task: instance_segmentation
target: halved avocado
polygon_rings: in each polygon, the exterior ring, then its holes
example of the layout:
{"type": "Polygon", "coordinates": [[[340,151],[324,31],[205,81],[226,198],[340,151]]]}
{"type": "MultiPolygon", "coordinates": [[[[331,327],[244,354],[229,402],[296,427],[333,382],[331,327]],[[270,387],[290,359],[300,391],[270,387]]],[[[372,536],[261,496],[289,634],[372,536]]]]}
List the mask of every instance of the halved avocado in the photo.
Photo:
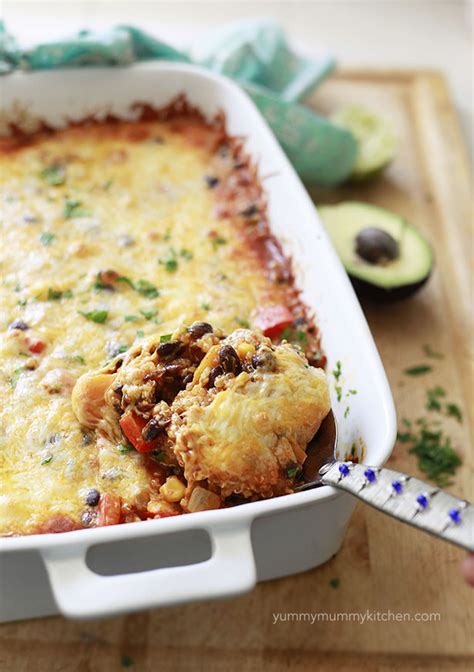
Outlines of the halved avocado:
{"type": "Polygon", "coordinates": [[[397,152],[397,139],[392,125],[388,120],[381,117],[362,106],[351,104],[340,109],[330,118],[335,124],[351,132],[358,142],[358,150],[350,179],[356,181],[372,179],[382,172],[387,165],[393,160],[397,152]]]}
{"type": "Polygon", "coordinates": [[[404,298],[412,294],[424,285],[430,274],[434,263],[432,249],[423,236],[411,225],[402,218],[394,213],[378,207],[358,202],[347,202],[332,206],[322,206],[317,209],[346,270],[357,292],[377,299],[396,300],[404,298]]]}

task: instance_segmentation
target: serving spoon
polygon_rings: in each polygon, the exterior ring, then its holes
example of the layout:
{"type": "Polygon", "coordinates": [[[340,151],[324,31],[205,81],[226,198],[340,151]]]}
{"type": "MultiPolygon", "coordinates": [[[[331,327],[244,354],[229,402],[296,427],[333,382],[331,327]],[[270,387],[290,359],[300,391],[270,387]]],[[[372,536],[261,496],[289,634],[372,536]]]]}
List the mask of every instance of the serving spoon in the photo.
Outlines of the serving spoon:
{"type": "Polygon", "coordinates": [[[330,485],[357,497],[365,503],[401,521],[461,547],[474,553],[474,506],[468,502],[460,499],[441,489],[416,478],[391,469],[375,467],[349,461],[340,461],[336,459],[337,436],[337,427],[334,415],[331,410],[307,449],[307,458],[304,464],[301,484],[294,489],[302,491],[326,485],[330,485]]]}

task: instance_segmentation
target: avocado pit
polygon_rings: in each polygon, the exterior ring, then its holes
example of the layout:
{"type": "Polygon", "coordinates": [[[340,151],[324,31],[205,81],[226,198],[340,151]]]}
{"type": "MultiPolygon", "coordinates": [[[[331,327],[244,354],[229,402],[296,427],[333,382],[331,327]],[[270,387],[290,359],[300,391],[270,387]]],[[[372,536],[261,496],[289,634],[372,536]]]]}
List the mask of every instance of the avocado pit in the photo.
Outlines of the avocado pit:
{"type": "Polygon", "coordinates": [[[358,256],[369,263],[383,265],[398,258],[400,254],[400,250],[398,242],[387,232],[379,228],[373,227],[368,227],[361,230],[355,238],[355,250],[358,256]]]}

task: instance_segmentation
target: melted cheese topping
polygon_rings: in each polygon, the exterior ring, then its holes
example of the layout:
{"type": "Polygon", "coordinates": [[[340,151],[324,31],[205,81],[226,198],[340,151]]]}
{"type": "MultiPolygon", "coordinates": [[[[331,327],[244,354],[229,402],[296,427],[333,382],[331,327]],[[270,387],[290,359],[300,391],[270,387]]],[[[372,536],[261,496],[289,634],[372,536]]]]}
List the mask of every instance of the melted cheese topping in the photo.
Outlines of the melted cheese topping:
{"type": "Polygon", "coordinates": [[[98,449],[94,438],[86,435],[72,412],[70,390],[75,380],[86,371],[100,366],[118,352],[159,329],[160,333],[172,332],[180,324],[206,319],[228,333],[252,317],[257,306],[267,303],[287,303],[288,286],[271,281],[262,263],[231,217],[219,217],[218,199],[205,177],[229,170],[231,158],[219,158],[212,145],[213,131],[201,125],[184,132],[167,122],[152,121],[71,128],[39,138],[15,151],[0,153],[1,195],[0,405],[0,533],[29,533],[41,530],[47,520],[66,515],[74,526],[84,526],[85,497],[91,488],[121,496],[123,502],[132,502],[146,491],[150,477],[140,454],[119,452],[114,446],[98,449]],[[112,269],[120,276],[113,292],[97,283],[97,273],[112,269]],[[29,329],[8,329],[13,321],[22,320],[29,329]]]}
{"type": "MultiPolygon", "coordinates": [[[[224,496],[235,493],[250,497],[267,497],[292,491],[291,471],[304,462],[306,445],[314,435],[330,409],[329,390],[325,372],[309,366],[290,344],[285,343],[274,347],[272,354],[275,362],[273,370],[257,369],[251,373],[243,372],[227,381],[222,390],[208,392],[197,386],[178,394],[175,406],[185,409],[181,417],[173,417],[177,425],[175,451],[184,467],[184,473],[188,482],[207,480],[212,485],[218,486],[224,496]]],[[[235,343],[249,341],[250,332],[238,331],[227,340],[235,343]]]]}

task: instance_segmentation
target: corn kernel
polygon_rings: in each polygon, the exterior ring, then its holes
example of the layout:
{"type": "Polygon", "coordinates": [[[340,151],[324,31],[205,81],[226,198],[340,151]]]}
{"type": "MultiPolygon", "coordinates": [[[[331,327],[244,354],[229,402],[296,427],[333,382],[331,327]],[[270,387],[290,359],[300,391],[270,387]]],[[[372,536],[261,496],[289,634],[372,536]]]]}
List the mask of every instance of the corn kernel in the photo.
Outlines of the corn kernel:
{"type": "Polygon", "coordinates": [[[171,502],[177,502],[181,500],[184,496],[185,492],[185,486],[179,478],[175,476],[170,476],[166,481],[160,488],[160,493],[166,501],[171,502]]]}
{"type": "Polygon", "coordinates": [[[237,347],[237,351],[240,359],[244,360],[243,359],[252,357],[255,353],[255,348],[253,345],[249,343],[243,342],[244,343],[240,343],[237,347]]]}

